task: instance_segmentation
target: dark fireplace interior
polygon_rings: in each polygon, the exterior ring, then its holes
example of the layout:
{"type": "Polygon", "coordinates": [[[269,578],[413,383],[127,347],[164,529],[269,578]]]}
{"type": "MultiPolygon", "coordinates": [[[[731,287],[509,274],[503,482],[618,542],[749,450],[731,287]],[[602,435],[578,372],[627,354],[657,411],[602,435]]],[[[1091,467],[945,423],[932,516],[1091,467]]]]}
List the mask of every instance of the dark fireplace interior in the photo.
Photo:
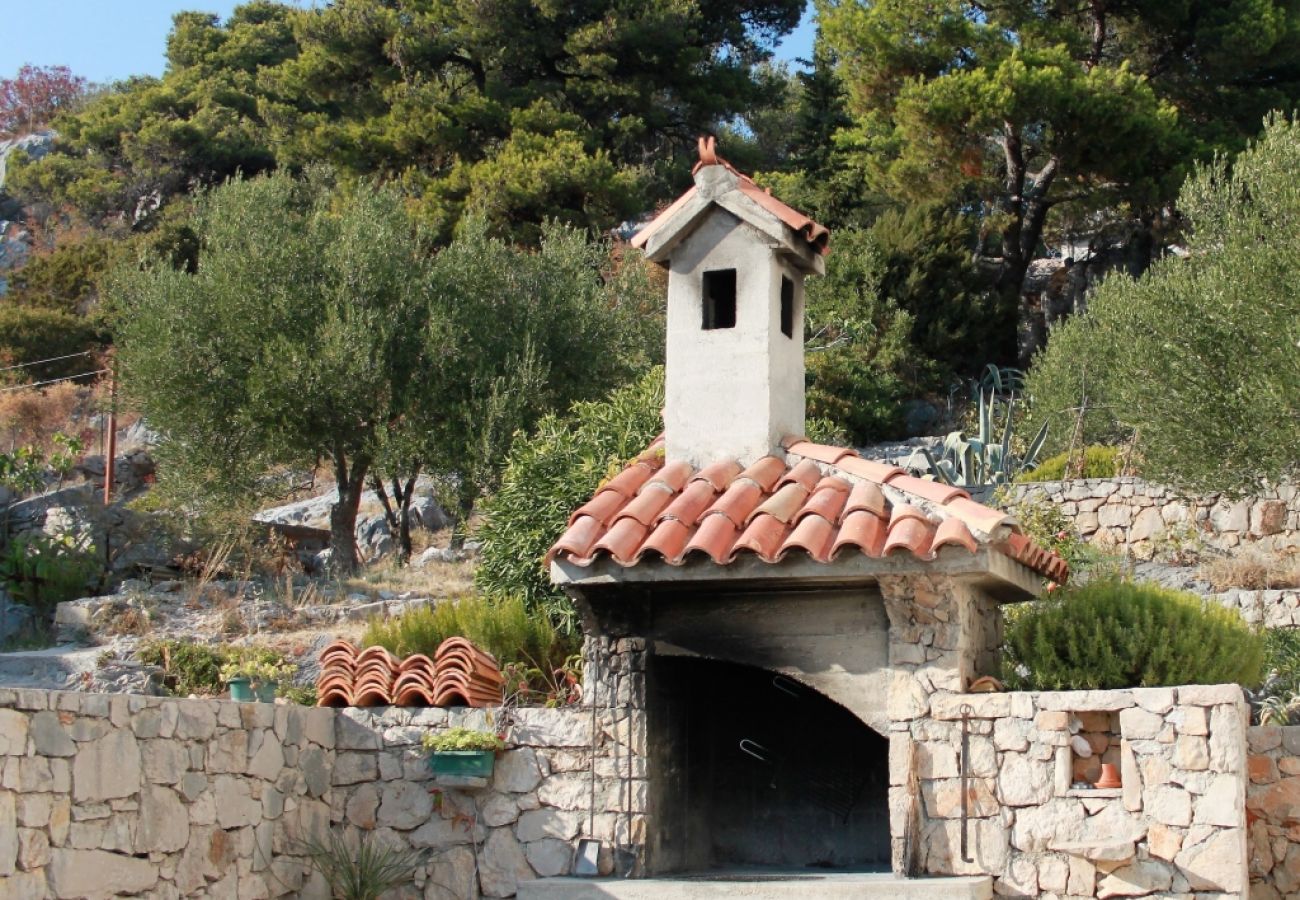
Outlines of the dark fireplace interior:
{"type": "Polygon", "coordinates": [[[687,656],[651,656],[647,677],[652,817],[648,863],[650,875],[723,869],[888,870],[890,853],[888,821],[888,742],[850,712],[811,688],[764,669],[687,656]]]}

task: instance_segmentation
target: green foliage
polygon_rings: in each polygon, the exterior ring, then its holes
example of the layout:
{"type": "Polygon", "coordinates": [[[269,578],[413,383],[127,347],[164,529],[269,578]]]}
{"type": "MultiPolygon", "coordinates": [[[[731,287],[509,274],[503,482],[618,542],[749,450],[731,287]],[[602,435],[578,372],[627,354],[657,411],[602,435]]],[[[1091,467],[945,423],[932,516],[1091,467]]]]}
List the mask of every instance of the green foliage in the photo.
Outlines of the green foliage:
{"type": "MultiPolygon", "coordinates": [[[[70,313],[41,307],[31,308],[5,304],[0,306],[0,366],[18,366],[99,349],[103,344],[105,335],[90,321],[70,313]]],[[[16,369],[0,372],[0,383],[17,384],[29,379],[41,381],[78,375],[96,368],[94,357],[74,356],[70,358],[42,364],[38,368],[16,369]]]]}
{"type": "Polygon", "coordinates": [[[110,267],[121,245],[102,237],[92,237],[85,240],[60,246],[48,254],[37,255],[12,274],[9,297],[15,305],[43,308],[73,315],[84,314],[97,298],[100,279],[110,267]]]}
{"type": "Polygon", "coordinates": [[[1123,456],[1121,448],[1103,445],[1092,445],[1083,448],[1082,457],[1076,452],[1072,461],[1068,452],[1058,454],[1045,460],[1032,469],[1021,473],[1015,480],[1019,482],[1035,482],[1058,481],[1066,478],[1068,469],[1070,478],[1109,478],[1118,475],[1123,456]]]}
{"type": "Polygon", "coordinates": [[[994,496],[994,507],[1004,509],[1015,518],[1026,535],[1039,546],[1058,553],[1069,565],[1070,579],[1076,581],[1087,571],[1096,567],[1102,558],[1098,550],[1088,543],[1077,530],[1072,519],[1062,513],[1059,505],[1048,500],[1025,497],[1013,502],[1008,501],[1005,487],[998,489],[994,496]]]}
{"type": "Polygon", "coordinates": [[[59,140],[54,154],[16,166],[10,184],[28,198],[72,205],[90,217],[147,214],[153,203],[236,176],[329,163],[351,179],[377,178],[400,183],[422,219],[445,242],[468,211],[485,215],[497,232],[532,240],[547,218],[604,230],[643,208],[646,188],[666,194],[666,178],[650,163],[686,150],[696,134],[771,105],[777,89],[759,68],[772,40],[796,27],[803,5],[795,0],[706,0],[691,4],[654,0],[632,6],[608,1],[560,9],[512,0],[488,15],[422,0],[353,0],[300,10],[292,4],[259,0],[242,5],[224,22],[204,13],[178,13],[168,40],[165,75],[125,81],[58,121],[59,140]]]}
{"type": "Polygon", "coordinates": [[[251,653],[232,653],[220,670],[221,681],[228,682],[236,678],[247,678],[254,688],[262,684],[284,681],[291,679],[298,667],[294,664],[278,661],[268,658],[258,650],[251,653]]]}
{"type": "Polygon", "coordinates": [[[995,440],[994,419],[997,409],[997,396],[991,393],[986,397],[981,387],[978,405],[978,436],[969,439],[960,431],[950,433],[944,440],[942,457],[936,459],[927,448],[923,451],[932,471],[937,478],[947,484],[964,486],[1005,485],[1016,479],[1021,472],[1033,467],[1046,436],[1047,426],[1043,426],[1028,444],[1023,453],[1017,453],[1013,445],[1013,414],[1016,404],[1013,395],[1005,404],[1006,413],[1000,440],[995,440]]]}
{"type": "Polygon", "coordinates": [[[456,727],[440,733],[426,733],[420,741],[425,751],[434,752],[461,751],[494,751],[504,749],[504,743],[500,737],[493,732],[474,730],[462,727],[456,727]]]}
{"type": "Polygon", "coordinates": [[[1225,158],[1197,169],[1184,188],[1178,206],[1193,224],[1186,258],[1171,257],[1158,262],[1140,279],[1112,276],[1092,295],[1086,314],[1057,329],[1029,372],[1035,422],[1052,418],[1057,450],[1072,427],[1071,414],[1061,409],[1079,406],[1083,395],[1097,414],[1084,422],[1083,440],[1102,443],[1120,432],[1137,432],[1145,476],[1186,489],[1248,491],[1292,471],[1300,438],[1300,359],[1296,352],[1300,314],[1300,248],[1292,238],[1300,226],[1300,188],[1293,175],[1300,167],[1300,123],[1272,116],[1260,140],[1230,164],[1225,158]]]}
{"type": "Polygon", "coordinates": [[[1251,698],[1257,709],[1258,723],[1264,725],[1288,725],[1300,722],[1300,630],[1289,628],[1271,628],[1264,631],[1266,649],[1264,666],[1265,680],[1258,692],[1252,693],[1251,698]]]}
{"type": "Polygon", "coordinates": [[[808,378],[807,402],[809,416],[824,418],[842,427],[855,444],[901,435],[903,401],[925,377],[925,361],[908,344],[913,318],[880,292],[885,270],[885,259],[872,234],[859,229],[848,229],[836,235],[836,250],[828,257],[827,275],[808,282],[806,294],[808,322],[806,343],[808,378]]]}
{"type": "Polygon", "coordinates": [[[591,497],[600,484],[642,451],[662,431],[663,371],[658,368],[615,392],[605,401],[576,403],[567,416],[548,415],[541,420],[533,433],[513,443],[498,492],[485,505],[485,519],[478,536],[484,543],[476,580],[481,589],[492,597],[522,597],[529,611],[544,613],[567,634],[576,631],[576,615],[569,600],[551,583],[542,558],[563,532],[571,512],[591,497]]]}
{"type": "Polygon", "coordinates": [[[29,606],[43,617],[52,617],[58,603],[84,597],[96,583],[103,569],[102,559],[88,539],[71,535],[53,536],[40,533],[24,533],[10,539],[0,556],[0,583],[14,600],[29,606]]]}
{"type": "Polygon", "coordinates": [[[311,859],[313,866],[321,873],[336,900],[376,900],[387,891],[409,883],[425,859],[425,852],[385,843],[371,831],[358,831],[356,840],[350,844],[339,831],[330,830],[325,838],[313,836],[298,842],[301,851],[311,859]]]}
{"type": "Polygon", "coordinates": [[[362,638],[364,645],[380,645],[400,657],[420,653],[432,657],[439,644],[449,637],[464,637],[493,656],[504,666],[520,661],[547,674],[563,667],[576,648],[576,637],[558,632],[545,616],[533,615],[519,597],[506,597],[498,599],[471,596],[409,611],[390,619],[371,619],[362,638]]]}
{"type": "Polygon", "coordinates": [[[278,671],[288,671],[292,668],[281,653],[266,647],[240,647],[198,644],[191,641],[169,639],[152,641],[142,645],[135,656],[143,663],[162,667],[166,676],[174,681],[171,691],[177,696],[200,695],[215,695],[222,692],[227,678],[223,671],[228,667],[241,666],[249,669],[274,668],[278,671]]]}
{"type": "Polygon", "coordinates": [[[1007,624],[1004,665],[1008,683],[1017,687],[1039,689],[1103,689],[1209,683],[1237,683],[1252,687],[1260,682],[1265,651],[1264,638],[1244,623],[1237,612],[1195,595],[1154,585],[1102,578],[1038,601],[1007,624]]]}

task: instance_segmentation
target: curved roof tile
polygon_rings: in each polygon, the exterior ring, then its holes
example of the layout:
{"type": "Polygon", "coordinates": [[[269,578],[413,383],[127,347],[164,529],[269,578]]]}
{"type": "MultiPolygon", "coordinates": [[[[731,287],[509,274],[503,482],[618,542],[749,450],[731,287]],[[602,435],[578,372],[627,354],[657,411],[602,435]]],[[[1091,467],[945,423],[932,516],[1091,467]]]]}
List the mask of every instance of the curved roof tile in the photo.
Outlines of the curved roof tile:
{"type": "MultiPolygon", "coordinates": [[[[705,555],[717,565],[726,565],[740,555],[753,554],[770,564],[798,552],[824,563],[854,550],[870,557],[908,555],[925,562],[947,547],[975,554],[986,545],[1060,584],[1068,577],[1068,566],[1057,554],[1040,548],[1021,532],[1013,517],[971,500],[966,490],[910,476],[899,467],[860,458],[854,451],[795,439],[785,441],[786,457],[767,456],[745,469],[734,460],[718,460],[697,471],[683,461],[664,462],[660,438],[651,447],[605,485],[571,517],[568,527],[547,554],[548,561],[558,555],[584,566],[605,555],[624,566],[657,560],[680,566],[690,555],[705,555]],[[890,502],[900,494],[917,502],[890,502]],[[897,492],[886,496],[885,485],[897,492]]],[[[335,650],[343,667],[351,660],[346,648],[335,650]]]]}

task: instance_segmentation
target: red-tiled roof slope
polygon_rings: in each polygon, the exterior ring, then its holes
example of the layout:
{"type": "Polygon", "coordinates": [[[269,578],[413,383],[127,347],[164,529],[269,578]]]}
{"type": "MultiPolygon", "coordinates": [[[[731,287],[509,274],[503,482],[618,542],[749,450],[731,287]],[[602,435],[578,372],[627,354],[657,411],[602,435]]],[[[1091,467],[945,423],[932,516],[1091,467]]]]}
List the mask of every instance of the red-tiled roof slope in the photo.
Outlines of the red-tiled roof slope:
{"type": "MultiPolygon", "coordinates": [[[[810,244],[815,252],[824,255],[829,253],[829,230],[809,217],[787,205],[723,159],[712,152],[711,146],[707,155],[702,145],[701,160],[693,171],[707,165],[721,165],[737,177],[736,189],[769,213],[776,217],[810,244]]],[[[696,187],[691,187],[638,232],[630,241],[635,247],[644,248],[649,238],[697,195],[696,187]]]]}
{"type": "Polygon", "coordinates": [[[677,566],[698,555],[724,566],[748,553],[773,563],[797,552],[824,564],[852,551],[876,558],[903,554],[929,561],[944,547],[959,547],[972,554],[985,543],[1055,582],[1064,583],[1069,573],[1064,559],[1033,544],[1009,515],[973,501],[965,490],[912,476],[897,467],[863,459],[852,450],[815,444],[803,439],[787,440],[784,459],[769,455],[745,469],[733,460],[719,461],[697,470],[683,461],[665,462],[661,437],[570,516],[567,529],[548,553],[547,561],[559,556],[584,567],[605,556],[626,567],[657,559],[677,566]]]}

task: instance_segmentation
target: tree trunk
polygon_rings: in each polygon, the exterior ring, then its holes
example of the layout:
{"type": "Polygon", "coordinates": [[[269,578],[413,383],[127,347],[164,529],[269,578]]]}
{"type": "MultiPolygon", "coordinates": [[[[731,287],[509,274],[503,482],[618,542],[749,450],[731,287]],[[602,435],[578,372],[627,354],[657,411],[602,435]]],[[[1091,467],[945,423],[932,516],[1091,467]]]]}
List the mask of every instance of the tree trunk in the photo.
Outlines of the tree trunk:
{"type": "Polygon", "coordinates": [[[409,562],[412,552],[410,511],[417,475],[412,474],[402,486],[394,477],[394,490],[398,493],[400,510],[398,533],[398,542],[400,558],[404,564],[409,562]]]}
{"type": "Polygon", "coordinates": [[[359,557],[355,536],[356,519],[370,462],[363,455],[353,459],[350,472],[346,457],[340,452],[335,452],[335,473],[339,498],[331,508],[330,515],[331,547],[330,568],[335,574],[346,575],[354,574],[359,569],[359,557]]]}

